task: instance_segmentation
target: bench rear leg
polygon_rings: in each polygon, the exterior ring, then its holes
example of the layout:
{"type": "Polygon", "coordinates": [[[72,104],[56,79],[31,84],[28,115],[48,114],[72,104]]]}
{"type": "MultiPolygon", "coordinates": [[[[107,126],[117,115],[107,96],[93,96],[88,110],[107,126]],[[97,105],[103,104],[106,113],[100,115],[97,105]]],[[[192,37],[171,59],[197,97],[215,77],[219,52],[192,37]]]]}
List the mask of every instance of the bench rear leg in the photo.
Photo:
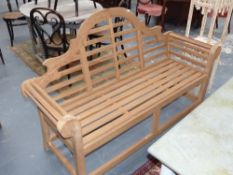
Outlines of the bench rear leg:
{"type": "Polygon", "coordinates": [[[153,112],[152,116],[153,114],[152,119],[152,133],[156,135],[159,131],[160,116],[160,109],[157,109],[153,112]]]}

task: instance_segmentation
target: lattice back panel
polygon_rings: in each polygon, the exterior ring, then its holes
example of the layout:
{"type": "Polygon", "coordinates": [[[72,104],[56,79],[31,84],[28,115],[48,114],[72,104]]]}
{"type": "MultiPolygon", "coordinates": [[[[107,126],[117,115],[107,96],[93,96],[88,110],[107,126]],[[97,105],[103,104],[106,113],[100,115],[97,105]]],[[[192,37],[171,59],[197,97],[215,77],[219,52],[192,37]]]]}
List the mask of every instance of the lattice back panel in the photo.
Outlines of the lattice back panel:
{"type": "Polygon", "coordinates": [[[82,64],[86,65],[87,74],[91,88],[96,88],[116,81],[131,76],[137,72],[141,71],[146,66],[148,66],[165,57],[166,48],[164,42],[160,42],[161,38],[160,29],[154,29],[154,32],[151,32],[151,29],[146,28],[144,24],[139,22],[132,14],[125,11],[123,14],[114,13],[114,10],[110,13],[106,10],[96,16],[93,16],[84,22],[85,28],[81,28],[79,32],[79,37],[85,49],[81,50],[82,60],[81,59],[82,64]]]}

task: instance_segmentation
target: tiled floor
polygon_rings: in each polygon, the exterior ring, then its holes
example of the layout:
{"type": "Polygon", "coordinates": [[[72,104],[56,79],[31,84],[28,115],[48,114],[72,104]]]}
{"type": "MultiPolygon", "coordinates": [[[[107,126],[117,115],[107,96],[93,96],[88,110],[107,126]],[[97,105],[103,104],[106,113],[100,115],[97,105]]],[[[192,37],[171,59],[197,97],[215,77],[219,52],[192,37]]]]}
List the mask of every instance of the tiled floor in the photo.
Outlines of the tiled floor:
{"type": "MultiPolygon", "coordinates": [[[[36,75],[11,51],[9,44],[9,37],[4,22],[0,18],[0,46],[2,49],[6,63],[6,65],[0,64],[0,120],[3,126],[3,127],[0,131],[0,175],[30,175],[34,174],[39,175],[68,175],[68,173],[65,169],[51,152],[45,152],[42,145],[41,132],[35,106],[28,100],[23,97],[20,91],[20,86],[23,81],[36,75]]],[[[88,169],[90,170],[94,168],[111,157],[111,155],[116,154],[123,148],[134,142],[139,137],[143,136],[148,130],[150,124],[149,119],[142,123],[112,142],[92,154],[88,158],[88,169]]],[[[221,61],[217,71],[216,77],[214,81],[213,88],[209,91],[208,96],[231,77],[233,76],[233,34],[228,36],[228,37],[221,56],[221,61]]],[[[151,144],[148,144],[108,173],[110,175],[128,175],[144,162],[146,160],[147,153],[146,149],[151,144]]],[[[23,26],[16,29],[15,43],[19,43],[29,39],[27,26],[23,26]]],[[[0,16],[6,9],[5,4],[1,1],[0,6],[0,16]]],[[[173,111],[172,107],[169,109],[164,111],[164,115],[173,111]]]]}

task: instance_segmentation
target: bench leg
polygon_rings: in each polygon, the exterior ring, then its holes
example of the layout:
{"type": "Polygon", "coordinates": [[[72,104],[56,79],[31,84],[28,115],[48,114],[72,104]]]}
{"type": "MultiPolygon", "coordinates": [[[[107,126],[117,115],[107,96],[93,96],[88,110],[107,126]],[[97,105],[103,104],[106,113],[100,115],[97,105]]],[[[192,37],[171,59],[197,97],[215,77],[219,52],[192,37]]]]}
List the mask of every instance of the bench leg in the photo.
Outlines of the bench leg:
{"type": "Polygon", "coordinates": [[[208,87],[208,83],[209,79],[207,79],[203,81],[200,86],[198,97],[198,99],[200,102],[204,100],[206,92],[208,87]]]}
{"type": "Polygon", "coordinates": [[[156,109],[153,113],[152,120],[152,132],[153,134],[157,134],[159,131],[160,116],[160,109],[156,109]]]}
{"type": "Polygon", "coordinates": [[[73,142],[74,152],[73,152],[75,160],[76,172],[77,175],[84,175],[88,174],[86,172],[86,167],[85,156],[83,146],[83,142],[81,130],[81,127],[79,123],[77,123],[75,127],[74,135],[72,139],[73,139],[73,142]]]}
{"type": "Polygon", "coordinates": [[[47,152],[49,149],[49,144],[48,146],[50,139],[50,135],[49,128],[47,124],[44,119],[44,114],[38,109],[40,121],[42,130],[42,132],[43,142],[44,148],[47,152]]]}

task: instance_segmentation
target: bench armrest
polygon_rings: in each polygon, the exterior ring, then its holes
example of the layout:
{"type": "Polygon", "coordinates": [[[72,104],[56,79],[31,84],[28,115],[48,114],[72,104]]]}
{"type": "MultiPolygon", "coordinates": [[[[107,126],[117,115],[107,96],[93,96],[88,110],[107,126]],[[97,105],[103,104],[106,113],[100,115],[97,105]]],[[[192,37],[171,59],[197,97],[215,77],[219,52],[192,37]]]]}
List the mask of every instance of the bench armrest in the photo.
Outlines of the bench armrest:
{"type": "Polygon", "coordinates": [[[212,70],[213,64],[215,60],[219,57],[221,50],[221,45],[217,43],[217,44],[213,45],[206,43],[190,38],[189,37],[181,36],[172,32],[168,32],[164,35],[168,37],[167,38],[168,56],[171,58],[188,65],[203,72],[208,73],[212,70]]]}

